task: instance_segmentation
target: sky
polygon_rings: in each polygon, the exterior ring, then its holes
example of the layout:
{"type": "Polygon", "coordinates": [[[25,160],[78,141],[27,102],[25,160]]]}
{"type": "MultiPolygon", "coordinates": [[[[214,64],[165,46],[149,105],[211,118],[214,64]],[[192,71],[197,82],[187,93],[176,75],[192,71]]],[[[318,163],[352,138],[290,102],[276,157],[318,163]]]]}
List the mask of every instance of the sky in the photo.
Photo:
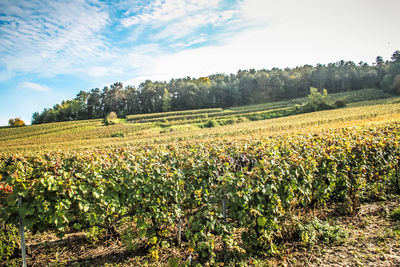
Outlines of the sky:
{"type": "Polygon", "coordinates": [[[155,81],[168,81],[173,78],[193,77],[197,78],[217,73],[234,74],[240,69],[264,69],[292,67],[306,65],[325,64],[341,60],[362,61],[372,64],[378,55],[388,61],[395,50],[400,50],[400,33],[399,0],[188,0],[118,0],[114,1],[98,0],[0,0],[0,125],[7,125],[10,118],[20,117],[29,125],[33,113],[53,106],[63,100],[73,99],[80,90],[88,91],[94,88],[102,88],[115,82],[136,86],[148,79],[155,81]]]}

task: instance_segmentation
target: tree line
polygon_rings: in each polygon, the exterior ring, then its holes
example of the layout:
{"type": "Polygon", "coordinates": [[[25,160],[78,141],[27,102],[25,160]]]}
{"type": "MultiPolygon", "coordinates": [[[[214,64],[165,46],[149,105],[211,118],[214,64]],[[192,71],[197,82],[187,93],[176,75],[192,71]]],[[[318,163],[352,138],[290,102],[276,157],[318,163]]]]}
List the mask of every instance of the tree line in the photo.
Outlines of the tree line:
{"type": "Polygon", "coordinates": [[[35,112],[32,117],[32,124],[36,124],[60,121],[103,118],[110,112],[116,112],[120,118],[130,114],[159,112],[192,109],[219,107],[228,107],[284,100],[308,96],[311,87],[316,87],[321,93],[325,87],[329,93],[333,93],[370,88],[379,88],[393,94],[400,94],[400,51],[396,50],[389,60],[384,61],[382,57],[378,56],[373,64],[362,62],[357,63],[343,60],[325,65],[319,63],[315,66],[305,65],[300,67],[280,69],[279,68],[255,70],[256,69],[240,70],[235,74],[214,74],[207,77],[193,78],[189,77],[176,79],[172,79],[168,82],[146,80],[137,87],[129,85],[125,86],[119,82],[103,88],[95,88],[88,91],[80,91],[74,99],[64,101],[49,108],[44,109],[41,113],[35,112]]]}

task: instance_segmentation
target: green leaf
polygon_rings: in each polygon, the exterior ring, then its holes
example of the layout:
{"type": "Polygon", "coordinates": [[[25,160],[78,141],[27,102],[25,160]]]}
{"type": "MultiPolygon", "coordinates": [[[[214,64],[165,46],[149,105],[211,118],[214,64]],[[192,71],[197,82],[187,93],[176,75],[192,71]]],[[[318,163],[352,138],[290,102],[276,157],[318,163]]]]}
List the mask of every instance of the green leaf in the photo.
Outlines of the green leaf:
{"type": "Polygon", "coordinates": [[[81,202],[79,203],[78,204],[79,209],[85,212],[87,212],[89,209],[89,205],[90,204],[81,202]]]}
{"type": "Polygon", "coordinates": [[[30,218],[26,217],[23,222],[25,227],[29,229],[33,229],[32,228],[34,224],[34,220],[36,219],[29,217],[30,218]]]}
{"type": "Polygon", "coordinates": [[[267,221],[268,220],[264,217],[258,217],[257,220],[257,224],[262,227],[264,227],[267,221]]]}
{"type": "Polygon", "coordinates": [[[147,232],[147,230],[145,229],[140,229],[138,234],[140,238],[141,237],[145,237],[147,232]]]}
{"type": "Polygon", "coordinates": [[[75,223],[73,226],[74,229],[79,230],[82,228],[82,225],[78,223],[75,223]]]}
{"type": "Polygon", "coordinates": [[[65,216],[68,221],[71,221],[75,219],[76,217],[74,214],[70,213],[66,213],[65,216]]]}
{"type": "Polygon", "coordinates": [[[168,266],[171,267],[179,267],[179,263],[180,259],[176,257],[172,257],[168,259],[168,266]]]}
{"type": "Polygon", "coordinates": [[[18,195],[24,197],[26,197],[28,194],[28,190],[26,190],[18,192],[18,195]]]}
{"type": "Polygon", "coordinates": [[[8,194],[6,201],[7,201],[7,205],[10,206],[14,206],[16,204],[17,200],[17,198],[15,194],[10,194],[9,196],[8,194]]]}
{"type": "Polygon", "coordinates": [[[94,198],[99,199],[100,198],[100,194],[96,191],[93,191],[92,194],[94,198]]]}
{"type": "Polygon", "coordinates": [[[85,194],[88,193],[88,186],[86,184],[82,184],[78,186],[80,187],[79,188],[82,192],[83,193],[85,194]]]}
{"type": "Polygon", "coordinates": [[[26,212],[27,212],[26,208],[22,207],[21,206],[18,210],[18,215],[23,218],[26,216],[26,212]]]}
{"type": "Polygon", "coordinates": [[[39,223],[36,225],[38,229],[41,233],[43,231],[47,228],[46,224],[42,223],[39,223]]]}
{"type": "Polygon", "coordinates": [[[31,207],[28,207],[26,211],[26,215],[32,215],[36,212],[35,211],[34,207],[30,206],[31,207]]]}
{"type": "Polygon", "coordinates": [[[146,224],[143,218],[138,218],[137,221],[137,228],[143,228],[147,225],[146,224]]]}
{"type": "Polygon", "coordinates": [[[161,242],[161,247],[165,248],[169,248],[170,247],[170,243],[168,241],[164,240],[161,242]]]}

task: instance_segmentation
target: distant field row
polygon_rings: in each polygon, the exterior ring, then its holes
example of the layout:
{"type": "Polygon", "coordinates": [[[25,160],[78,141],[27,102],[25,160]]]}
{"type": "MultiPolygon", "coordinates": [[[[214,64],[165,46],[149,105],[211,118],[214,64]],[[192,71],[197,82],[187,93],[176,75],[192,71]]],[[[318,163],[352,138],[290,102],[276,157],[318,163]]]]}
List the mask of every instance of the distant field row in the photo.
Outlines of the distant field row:
{"type": "Polygon", "coordinates": [[[220,112],[223,110],[220,108],[213,108],[211,109],[202,109],[192,110],[176,111],[168,112],[154,113],[144,114],[128,115],[127,118],[128,121],[133,121],[148,120],[156,118],[170,117],[175,116],[189,115],[207,113],[211,113],[220,112]]]}
{"type": "MultiPolygon", "coordinates": [[[[308,98],[298,98],[292,100],[251,105],[227,108],[225,109],[218,108],[180,111],[132,115],[127,116],[127,121],[135,123],[154,122],[188,121],[189,120],[213,118],[222,118],[228,116],[246,114],[295,106],[297,104],[302,104],[306,102],[308,98]]],[[[388,98],[391,96],[377,89],[365,89],[357,91],[352,91],[333,94],[328,97],[330,102],[334,102],[340,100],[347,104],[356,102],[388,98]]]]}

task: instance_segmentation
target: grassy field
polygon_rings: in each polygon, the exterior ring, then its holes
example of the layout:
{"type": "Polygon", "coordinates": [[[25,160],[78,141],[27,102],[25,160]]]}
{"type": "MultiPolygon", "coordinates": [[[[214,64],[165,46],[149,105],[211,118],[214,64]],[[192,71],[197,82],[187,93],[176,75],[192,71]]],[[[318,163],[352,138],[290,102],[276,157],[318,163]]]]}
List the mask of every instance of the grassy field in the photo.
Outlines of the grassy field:
{"type": "MultiPolygon", "coordinates": [[[[255,266],[282,265],[400,265],[400,241],[399,178],[400,148],[400,98],[379,94],[371,88],[357,92],[349,92],[330,96],[332,102],[340,100],[347,104],[345,108],[284,116],[307,99],[303,99],[224,109],[208,109],[129,116],[113,125],[106,126],[99,120],[53,123],[15,128],[0,128],[0,219],[4,229],[14,229],[14,235],[7,236],[12,230],[0,232],[0,243],[13,245],[18,231],[8,225],[17,223],[19,216],[24,216],[27,235],[29,265],[76,266],[255,266]],[[23,196],[23,207],[17,206],[17,196],[23,196]]],[[[18,256],[4,261],[6,250],[0,250],[0,265],[21,264],[18,256]]]]}

